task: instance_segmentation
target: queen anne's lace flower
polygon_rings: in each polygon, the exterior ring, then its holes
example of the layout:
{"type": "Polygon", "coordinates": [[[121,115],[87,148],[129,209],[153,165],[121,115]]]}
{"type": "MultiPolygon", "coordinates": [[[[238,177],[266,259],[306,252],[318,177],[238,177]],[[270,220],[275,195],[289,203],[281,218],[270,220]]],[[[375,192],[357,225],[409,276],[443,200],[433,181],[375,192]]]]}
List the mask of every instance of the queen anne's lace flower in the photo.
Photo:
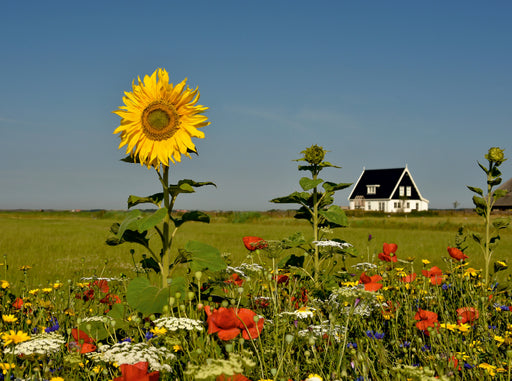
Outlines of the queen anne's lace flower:
{"type": "Polygon", "coordinates": [[[127,341],[111,345],[104,345],[98,348],[98,352],[87,354],[94,362],[117,363],[118,365],[127,364],[135,364],[139,362],[149,362],[149,368],[153,371],[164,371],[169,372],[173,369],[168,364],[170,360],[174,360],[176,356],[170,352],[170,350],[165,347],[156,348],[145,343],[139,343],[133,344],[127,341]]]}
{"type": "Polygon", "coordinates": [[[312,243],[316,245],[316,246],[327,247],[336,247],[342,249],[349,247],[353,246],[352,245],[346,242],[339,242],[331,240],[323,240],[319,241],[313,241],[312,243]]]}
{"type": "Polygon", "coordinates": [[[190,331],[195,330],[202,331],[204,328],[204,323],[201,321],[188,318],[164,317],[157,319],[154,322],[157,328],[161,328],[163,327],[170,331],[186,330],[190,331]]]}
{"type": "Polygon", "coordinates": [[[26,356],[35,355],[43,355],[47,356],[58,352],[62,350],[62,346],[67,342],[63,337],[63,336],[55,332],[50,333],[44,333],[31,337],[31,339],[27,341],[18,344],[13,348],[5,351],[18,356],[22,355],[26,356]]]}
{"type": "Polygon", "coordinates": [[[341,342],[343,338],[343,334],[347,329],[339,325],[330,325],[330,323],[327,319],[327,321],[323,321],[320,325],[310,325],[307,329],[298,331],[298,336],[307,336],[311,334],[317,337],[323,337],[327,335],[332,338],[337,342],[341,342]]]}

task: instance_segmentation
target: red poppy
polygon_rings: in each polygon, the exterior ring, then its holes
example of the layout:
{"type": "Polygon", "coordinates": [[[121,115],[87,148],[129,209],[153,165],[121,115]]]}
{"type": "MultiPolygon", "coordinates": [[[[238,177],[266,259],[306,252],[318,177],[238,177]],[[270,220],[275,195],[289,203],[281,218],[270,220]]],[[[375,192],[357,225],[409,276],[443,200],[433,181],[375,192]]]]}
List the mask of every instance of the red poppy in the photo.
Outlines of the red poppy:
{"type": "Polygon", "coordinates": [[[70,331],[75,341],[69,342],[68,347],[69,351],[79,352],[83,354],[95,351],[97,347],[93,344],[94,340],[84,332],[75,328],[70,331]]]}
{"type": "Polygon", "coordinates": [[[242,308],[238,309],[234,308],[228,308],[222,307],[216,310],[211,311],[210,306],[205,306],[205,311],[207,315],[208,333],[217,333],[220,340],[230,340],[242,333],[243,339],[254,339],[258,337],[263,328],[264,323],[264,319],[260,318],[257,323],[254,320],[256,313],[248,309],[242,308]]]}
{"type": "Polygon", "coordinates": [[[249,251],[253,251],[257,249],[262,249],[267,247],[268,245],[265,240],[259,237],[251,236],[245,236],[247,237],[243,237],[243,242],[245,246],[249,251]]]}
{"type": "Polygon", "coordinates": [[[251,381],[250,379],[241,374],[235,374],[231,376],[227,376],[223,374],[221,375],[216,377],[216,381],[251,381]]]}
{"type": "Polygon", "coordinates": [[[120,297],[115,294],[108,294],[100,300],[100,303],[109,304],[107,305],[112,306],[113,304],[117,304],[121,303],[121,301],[120,297]]]}
{"type": "Polygon", "coordinates": [[[363,272],[360,277],[359,282],[360,283],[364,284],[364,287],[366,291],[376,291],[382,288],[383,286],[382,284],[377,282],[383,279],[382,276],[378,275],[369,276],[367,275],[363,272]]]}
{"type": "Polygon", "coordinates": [[[479,311],[473,307],[463,307],[456,310],[458,315],[459,315],[460,319],[458,319],[458,324],[472,323],[473,322],[479,318],[479,311]]]}
{"type": "Polygon", "coordinates": [[[116,377],[113,381],[159,381],[159,372],[155,371],[148,374],[148,369],[149,365],[148,362],[139,362],[135,364],[124,364],[120,365],[122,375],[120,377],[116,377]]]}
{"type": "Polygon", "coordinates": [[[416,324],[417,328],[423,332],[428,335],[428,327],[434,328],[438,326],[438,314],[427,310],[418,309],[417,313],[415,314],[414,319],[419,321],[416,324]]]}
{"type": "Polygon", "coordinates": [[[452,247],[448,247],[447,249],[450,256],[454,259],[458,261],[462,261],[468,258],[460,249],[452,247]]]}
{"type": "Polygon", "coordinates": [[[90,288],[83,292],[83,297],[82,297],[84,301],[86,301],[94,299],[94,289],[90,288]]]}
{"type": "Polygon", "coordinates": [[[109,288],[108,283],[106,280],[102,279],[103,280],[97,280],[92,283],[92,286],[90,284],[90,288],[96,286],[101,292],[106,294],[109,292],[109,288]]]}
{"type": "Polygon", "coordinates": [[[289,276],[287,275],[278,275],[275,277],[277,284],[283,284],[288,285],[289,280],[289,276]]]}
{"type": "Polygon", "coordinates": [[[395,254],[395,253],[397,249],[397,244],[391,243],[393,244],[384,243],[383,246],[383,252],[378,254],[378,258],[384,261],[389,262],[397,262],[397,258],[395,254]]]}
{"type": "Polygon", "coordinates": [[[435,266],[434,266],[429,270],[422,270],[422,274],[426,277],[430,279],[430,283],[434,285],[438,285],[442,284],[443,280],[443,275],[442,271],[439,267],[435,266]]]}
{"type": "Polygon", "coordinates": [[[237,285],[237,286],[241,286],[243,284],[244,280],[241,278],[240,278],[238,274],[234,273],[231,275],[231,279],[224,281],[224,283],[233,283],[237,285]]]}
{"type": "Polygon", "coordinates": [[[410,283],[414,281],[416,279],[417,275],[416,273],[414,273],[401,277],[401,281],[405,283],[410,283]]]}
{"type": "Polygon", "coordinates": [[[21,309],[24,303],[24,302],[21,298],[17,297],[19,298],[16,298],[14,302],[12,303],[13,307],[17,309],[21,309]]]}

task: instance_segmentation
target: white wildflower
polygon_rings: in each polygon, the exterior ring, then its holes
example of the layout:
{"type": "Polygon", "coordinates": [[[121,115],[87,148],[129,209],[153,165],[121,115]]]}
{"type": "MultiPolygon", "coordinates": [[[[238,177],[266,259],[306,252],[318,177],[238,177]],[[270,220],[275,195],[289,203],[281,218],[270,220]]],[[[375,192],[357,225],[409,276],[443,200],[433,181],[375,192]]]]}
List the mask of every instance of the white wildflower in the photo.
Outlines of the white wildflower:
{"type": "Polygon", "coordinates": [[[346,242],[339,242],[331,240],[323,240],[319,241],[313,241],[312,243],[316,245],[316,246],[327,247],[336,247],[342,249],[349,247],[353,246],[352,245],[346,242]]]}
{"type": "Polygon", "coordinates": [[[365,271],[369,269],[374,269],[378,267],[377,265],[372,263],[366,262],[362,262],[354,265],[351,267],[355,267],[356,269],[365,271]]]}
{"type": "Polygon", "coordinates": [[[226,269],[227,272],[237,273],[239,275],[243,277],[246,277],[246,274],[239,268],[234,267],[230,266],[227,266],[226,269]]]}
{"type": "Polygon", "coordinates": [[[316,310],[315,308],[304,306],[306,307],[302,307],[295,311],[291,312],[283,312],[279,315],[291,315],[297,318],[302,319],[313,317],[316,310]]]}
{"type": "Polygon", "coordinates": [[[204,323],[201,321],[188,318],[164,317],[154,320],[154,322],[157,328],[165,328],[169,331],[186,330],[190,331],[195,330],[202,331],[204,328],[204,323]]]}
{"type": "Polygon", "coordinates": [[[259,272],[264,270],[264,269],[261,265],[254,263],[243,263],[236,269],[239,269],[241,271],[247,270],[248,271],[255,272],[259,272]]]}
{"type": "Polygon", "coordinates": [[[298,336],[306,336],[311,334],[318,337],[323,337],[325,334],[332,338],[337,342],[341,342],[343,338],[343,334],[346,330],[346,328],[339,325],[330,325],[329,320],[325,320],[319,325],[310,325],[307,329],[298,331],[298,336]]]}
{"type": "Polygon", "coordinates": [[[58,352],[62,350],[62,345],[66,343],[66,341],[61,334],[54,332],[49,333],[43,333],[38,335],[32,336],[30,340],[17,344],[14,348],[6,349],[5,353],[11,353],[17,356],[22,355],[28,356],[33,355],[43,355],[47,356],[58,352]]]}
{"type": "Polygon", "coordinates": [[[139,362],[148,362],[151,371],[163,371],[170,372],[172,368],[167,363],[171,360],[173,360],[177,357],[165,347],[156,348],[145,343],[139,343],[133,344],[128,341],[125,342],[117,343],[111,346],[107,345],[100,346],[97,353],[91,353],[87,355],[95,362],[116,363],[120,365],[125,364],[135,364],[139,362]]]}

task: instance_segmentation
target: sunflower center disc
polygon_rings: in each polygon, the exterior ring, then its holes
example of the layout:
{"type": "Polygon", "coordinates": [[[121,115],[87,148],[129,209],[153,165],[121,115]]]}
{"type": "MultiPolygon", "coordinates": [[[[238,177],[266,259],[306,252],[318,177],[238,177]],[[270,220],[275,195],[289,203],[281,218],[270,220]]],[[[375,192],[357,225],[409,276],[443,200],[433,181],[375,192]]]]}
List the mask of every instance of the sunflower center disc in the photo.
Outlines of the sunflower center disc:
{"type": "Polygon", "coordinates": [[[155,109],[157,110],[150,111],[147,116],[147,120],[148,122],[154,129],[161,130],[167,126],[169,125],[170,119],[169,115],[163,110],[161,109],[155,109]]]}
{"type": "Polygon", "coordinates": [[[168,139],[174,135],[179,129],[179,123],[180,125],[179,117],[173,105],[161,101],[157,101],[152,103],[142,112],[141,121],[145,135],[152,140],[159,141],[168,139]]]}

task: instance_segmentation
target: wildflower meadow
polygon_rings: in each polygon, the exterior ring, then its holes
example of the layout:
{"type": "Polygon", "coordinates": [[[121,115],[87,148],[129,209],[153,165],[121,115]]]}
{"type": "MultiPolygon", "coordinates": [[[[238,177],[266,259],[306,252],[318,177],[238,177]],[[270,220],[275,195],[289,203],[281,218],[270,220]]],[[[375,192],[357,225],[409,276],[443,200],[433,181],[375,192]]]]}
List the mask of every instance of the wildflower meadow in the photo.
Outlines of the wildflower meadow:
{"type": "Polygon", "coordinates": [[[216,185],[212,181],[172,180],[172,166],[197,152],[191,138],[204,138],[201,128],[208,126],[205,106],[198,105],[199,92],[188,87],[185,81],[173,86],[166,70],[161,69],[133,83],[132,92],[126,92],[120,109],[114,112],[122,118],[116,131],[128,156],[122,160],[154,170],[161,192],[146,196],[129,196],[125,220],[112,224],[104,239],[113,251],[126,246],[138,270],[133,276],[105,277],[98,274],[61,281],[56,280],[41,287],[32,287],[28,279],[36,269],[27,266],[13,270],[4,266],[0,284],[1,310],[1,341],[0,380],[145,380],[288,381],[369,380],[511,380],[512,366],[512,296],[507,282],[508,262],[494,253],[510,221],[492,214],[492,205],[505,194],[494,189],[501,183],[500,165],[506,160],[502,149],[493,146],[479,165],[486,178],[487,189],[469,186],[481,228],[475,231],[462,227],[442,254],[442,264],[434,265],[431,258],[402,252],[400,246],[389,239],[378,242],[375,250],[356,246],[343,238],[343,229],[350,225],[350,219],[334,201],[334,193],[351,185],[322,179],[324,168],[340,169],[326,160],[325,149],[315,144],[302,151],[297,169],[306,175],[300,179],[298,191],[286,196],[268,195],[274,204],[296,204],[295,219],[307,221],[309,234],[298,232],[276,239],[251,235],[238,236],[240,262],[231,262],[213,245],[192,239],[179,248],[176,244],[182,225],[209,224],[209,214],[199,211],[172,213],[177,197],[216,185]],[[21,272],[25,280],[16,285],[11,279],[12,270],[21,272]],[[149,204],[154,210],[148,214],[135,207],[149,204]]]}

